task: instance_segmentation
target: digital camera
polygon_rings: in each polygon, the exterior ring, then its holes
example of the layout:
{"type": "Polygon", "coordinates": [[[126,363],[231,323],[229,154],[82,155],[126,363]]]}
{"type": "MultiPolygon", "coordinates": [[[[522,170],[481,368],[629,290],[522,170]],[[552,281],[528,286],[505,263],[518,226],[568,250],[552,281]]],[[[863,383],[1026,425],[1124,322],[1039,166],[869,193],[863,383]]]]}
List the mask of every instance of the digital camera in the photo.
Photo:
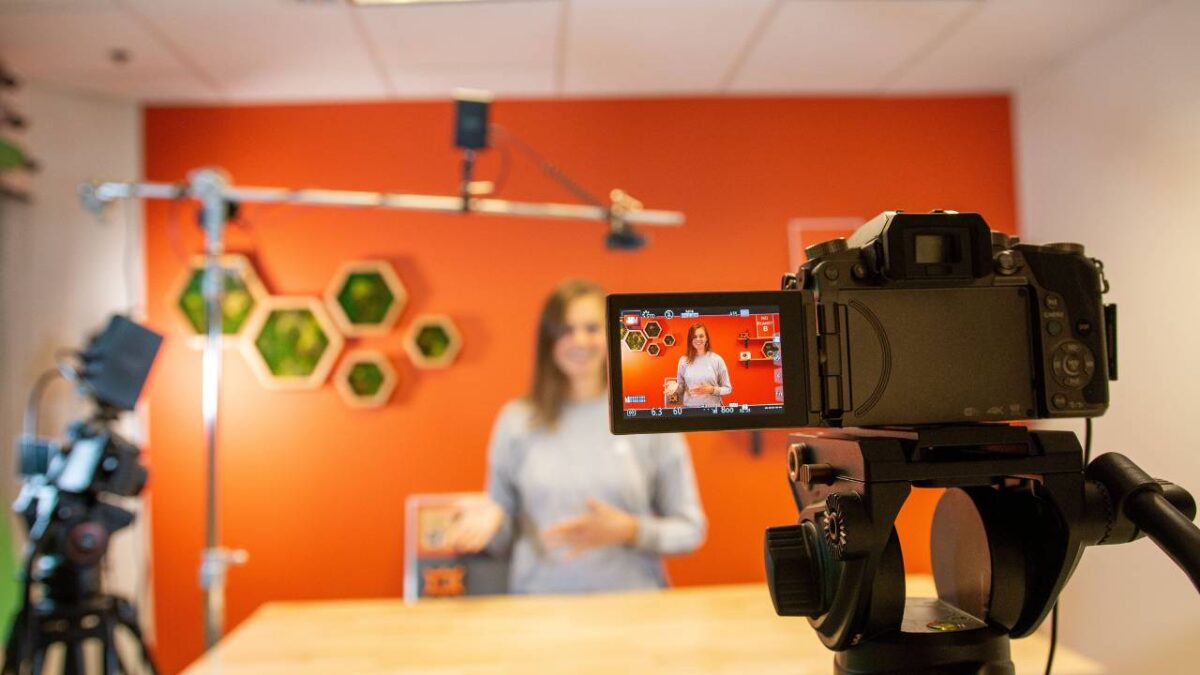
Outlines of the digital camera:
{"type": "Polygon", "coordinates": [[[990,228],[979,214],[942,211],[916,215],[897,211],[880,214],[850,235],[808,247],[807,260],[796,274],[785,274],[781,291],[610,295],[607,300],[612,425],[614,433],[818,426],[857,427],[947,425],[1062,417],[1090,417],[1104,414],[1109,402],[1108,381],[1116,378],[1116,308],[1101,301],[1107,287],[1102,264],[1073,242],[1031,246],[990,228]]]}

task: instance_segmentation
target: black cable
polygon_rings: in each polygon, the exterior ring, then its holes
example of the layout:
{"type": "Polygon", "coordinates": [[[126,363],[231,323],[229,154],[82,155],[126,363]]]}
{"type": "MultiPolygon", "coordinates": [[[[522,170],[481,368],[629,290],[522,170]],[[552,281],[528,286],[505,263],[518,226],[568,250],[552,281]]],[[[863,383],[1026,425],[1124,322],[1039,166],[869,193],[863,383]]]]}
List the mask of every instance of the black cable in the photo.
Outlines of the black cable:
{"type": "Polygon", "coordinates": [[[1086,471],[1087,465],[1090,463],[1091,451],[1092,429],[1093,421],[1091,417],[1085,419],[1085,434],[1084,457],[1083,467],[1086,471]]]}
{"type": "Polygon", "coordinates": [[[1050,644],[1045,673],[1046,675],[1050,675],[1055,654],[1057,637],[1058,613],[1058,605],[1057,601],[1052,611],[1051,622],[1051,629],[1050,644]]]}
{"type": "Polygon", "coordinates": [[[544,173],[564,187],[578,199],[590,205],[608,209],[607,205],[601,200],[572,180],[560,169],[537,153],[534,149],[503,127],[494,124],[489,126],[501,139],[510,144],[538,165],[544,173]]]}

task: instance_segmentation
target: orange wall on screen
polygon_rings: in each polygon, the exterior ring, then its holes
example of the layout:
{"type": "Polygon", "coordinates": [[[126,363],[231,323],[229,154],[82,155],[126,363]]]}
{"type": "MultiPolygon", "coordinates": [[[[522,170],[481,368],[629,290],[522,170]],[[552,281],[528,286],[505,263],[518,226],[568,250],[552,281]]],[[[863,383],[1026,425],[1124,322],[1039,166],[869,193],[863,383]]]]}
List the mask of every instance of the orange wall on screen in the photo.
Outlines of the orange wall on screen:
{"type": "MultiPolygon", "coordinates": [[[[706,316],[694,319],[674,318],[654,318],[663,328],[663,336],[670,334],[675,337],[675,345],[663,348],[661,355],[653,356],[646,349],[637,352],[622,348],[622,383],[623,395],[646,395],[645,404],[625,403],[625,409],[664,407],[663,390],[665,379],[677,377],[680,358],[687,355],[687,337],[692,323],[702,323],[708,331],[712,351],[724,360],[730,377],[731,393],[721,398],[724,404],[771,404],[776,402],[774,372],[776,365],[770,361],[752,361],[747,364],[739,363],[739,353],[750,350],[755,358],[764,359],[761,350],[764,340],[756,338],[755,315],[746,317],[734,316],[706,316]],[[746,333],[751,338],[748,345],[738,338],[741,333],[746,333]]],[[[652,340],[662,345],[662,337],[652,340]]]]}
{"type": "MultiPolygon", "coordinates": [[[[788,263],[787,221],[795,217],[871,216],[887,208],[979,210],[997,229],[1012,231],[1016,224],[1009,102],[1005,97],[876,99],[872,98],[498,101],[492,117],[596,194],[621,187],[652,208],[677,209],[688,215],[685,227],[653,230],[648,248],[636,253],[604,251],[601,224],[360,209],[246,205],[229,233],[229,249],[249,253],[272,294],[320,295],[341,263],[358,257],[388,260],[403,279],[411,296],[396,331],[350,343],[386,352],[400,372],[400,389],[386,409],[365,412],[344,406],[331,385],[314,392],[267,392],[234,349],[226,353],[218,472],[222,544],[250,551],[249,564],[230,570],[227,592],[228,625],[233,628],[264,601],[402,595],[404,498],[411,493],[472,490],[482,487],[488,433],[498,408],[527,387],[539,301],[563,277],[591,277],[615,292],[775,289],[788,263]],[[465,338],[457,363],[447,370],[418,371],[406,360],[400,338],[415,316],[427,312],[451,315],[465,338]]],[[[450,194],[456,189],[459,158],[450,147],[452,105],[440,102],[146,109],[144,122],[146,179],[178,182],[197,166],[223,166],[237,184],[450,194]]],[[[167,336],[149,392],[150,501],[159,653],[167,673],[177,671],[202,651],[202,605],[196,574],[204,541],[204,451],[200,411],[200,353],[189,346],[168,294],[182,276],[186,256],[202,249],[192,207],[146,204],[146,239],[149,322],[167,336]]],[[[785,433],[767,432],[763,456],[750,456],[748,431],[688,435],[710,526],[708,541],[697,553],[670,562],[672,580],[682,585],[763,580],[762,529],[797,518],[785,484],[785,433]]],[[[515,153],[501,195],[513,199],[571,201],[571,197],[515,153]]],[[[925,523],[933,498],[923,495],[902,514],[902,540],[911,569],[929,569],[925,523]]],[[[484,152],[476,176],[497,177],[502,151],[484,152]]]]}

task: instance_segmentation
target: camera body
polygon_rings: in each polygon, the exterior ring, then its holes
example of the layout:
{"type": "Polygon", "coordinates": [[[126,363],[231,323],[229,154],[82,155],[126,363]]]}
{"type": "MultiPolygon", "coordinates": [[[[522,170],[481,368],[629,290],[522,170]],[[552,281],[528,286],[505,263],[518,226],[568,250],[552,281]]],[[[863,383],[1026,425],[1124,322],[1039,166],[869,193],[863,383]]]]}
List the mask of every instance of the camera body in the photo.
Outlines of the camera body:
{"type": "Polygon", "coordinates": [[[1102,415],[1108,406],[1108,380],[1115,375],[1115,310],[1103,306],[1104,281],[1099,263],[1086,257],[1081,244],[1026,245],[1000,232],[992,232],[979,214],[944,212],[924,214],[885,212],[859,228],[848,240],[836,239],[809,248],[809,258],[794,281],[787,279],[784,284],[813,294],[813,339],[808,351],[811,400],[821,404],[810,409],[823,423],[843,426],[916,425],[1102,415]]]}
{"type": "MultiPolygon", "coordinates": [[[[1101,262],[1087,257],[1081,244],[1029,245],[990,229],[980,214],[943,211],[912,215],[898,211],[881,213],[845,239],[834,239],[807,248],[808,259],[797,273],[785,275],[782,291],[611,295],[607,300],[613,433],[634,433],[776,427],[833,426],[858,427],[952,425],[1045,418],[1099,416],[1108,408],[1108,381],[1116,377],[1116,311],[1101,301],[1106,288],[1101,262]],[[744,358],[740,343],[727,342],[728,357],[746,367],[730,369],[732,393],[707,414],[650,407],[644,402],[662,398],[636,387],[674,374],[670,359],[647,360],[627,334],[631,316],[643,323],[655,322],[664,333],[684,333],[680,320],[721,322],[736,336],[739,327],[727,319],[740,313],[749,332],[764,319],[779,327],[771,339],[776,387],[768,388],[771,364],[744,358]],[[775,391],[772,399],[754,400],[755,392],[775,391]]],[[[720,345],[721,329],[712,329],[713,345],[720,345]]]]}

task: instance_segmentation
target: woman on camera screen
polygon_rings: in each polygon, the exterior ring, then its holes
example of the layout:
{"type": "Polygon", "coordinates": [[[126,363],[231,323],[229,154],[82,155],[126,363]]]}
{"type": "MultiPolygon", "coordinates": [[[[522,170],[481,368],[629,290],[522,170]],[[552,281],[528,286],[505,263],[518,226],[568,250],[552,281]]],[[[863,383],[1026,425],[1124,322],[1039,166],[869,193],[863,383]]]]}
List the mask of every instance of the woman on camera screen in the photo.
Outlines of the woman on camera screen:
{"type": "Polygon", "coordinates": [[[728,369],[723,358],[711,350],[711,343],[707,328],[701,323],[694,323],[688,328],[687,353],[679,359],[676,380],[667,384],[664,390],[668,397],[673,396],[682,391],[682,403],[684,407],[722,407],[722,397],[730,394],[732,390],[728,369]]]}
{"type": "Polygon", "coordinates": [[[488,551],[501,556],[511,552],[510,591],[520,593],[554,593],[620,590],[663,587],[667,582],[661,556],[692,552],[705,538],[706,520],[699,498],[688,448],[681,434],[614,436],[609,432],[604,292],[591,282],[573,281],[560,285],[545,302],[538,327],[533,380],[529,395],[506,404],[495,421],[490,444],[486,497],[461,505],[458,521],[447,534],[447,543],[460,552],[488,551]]]}

